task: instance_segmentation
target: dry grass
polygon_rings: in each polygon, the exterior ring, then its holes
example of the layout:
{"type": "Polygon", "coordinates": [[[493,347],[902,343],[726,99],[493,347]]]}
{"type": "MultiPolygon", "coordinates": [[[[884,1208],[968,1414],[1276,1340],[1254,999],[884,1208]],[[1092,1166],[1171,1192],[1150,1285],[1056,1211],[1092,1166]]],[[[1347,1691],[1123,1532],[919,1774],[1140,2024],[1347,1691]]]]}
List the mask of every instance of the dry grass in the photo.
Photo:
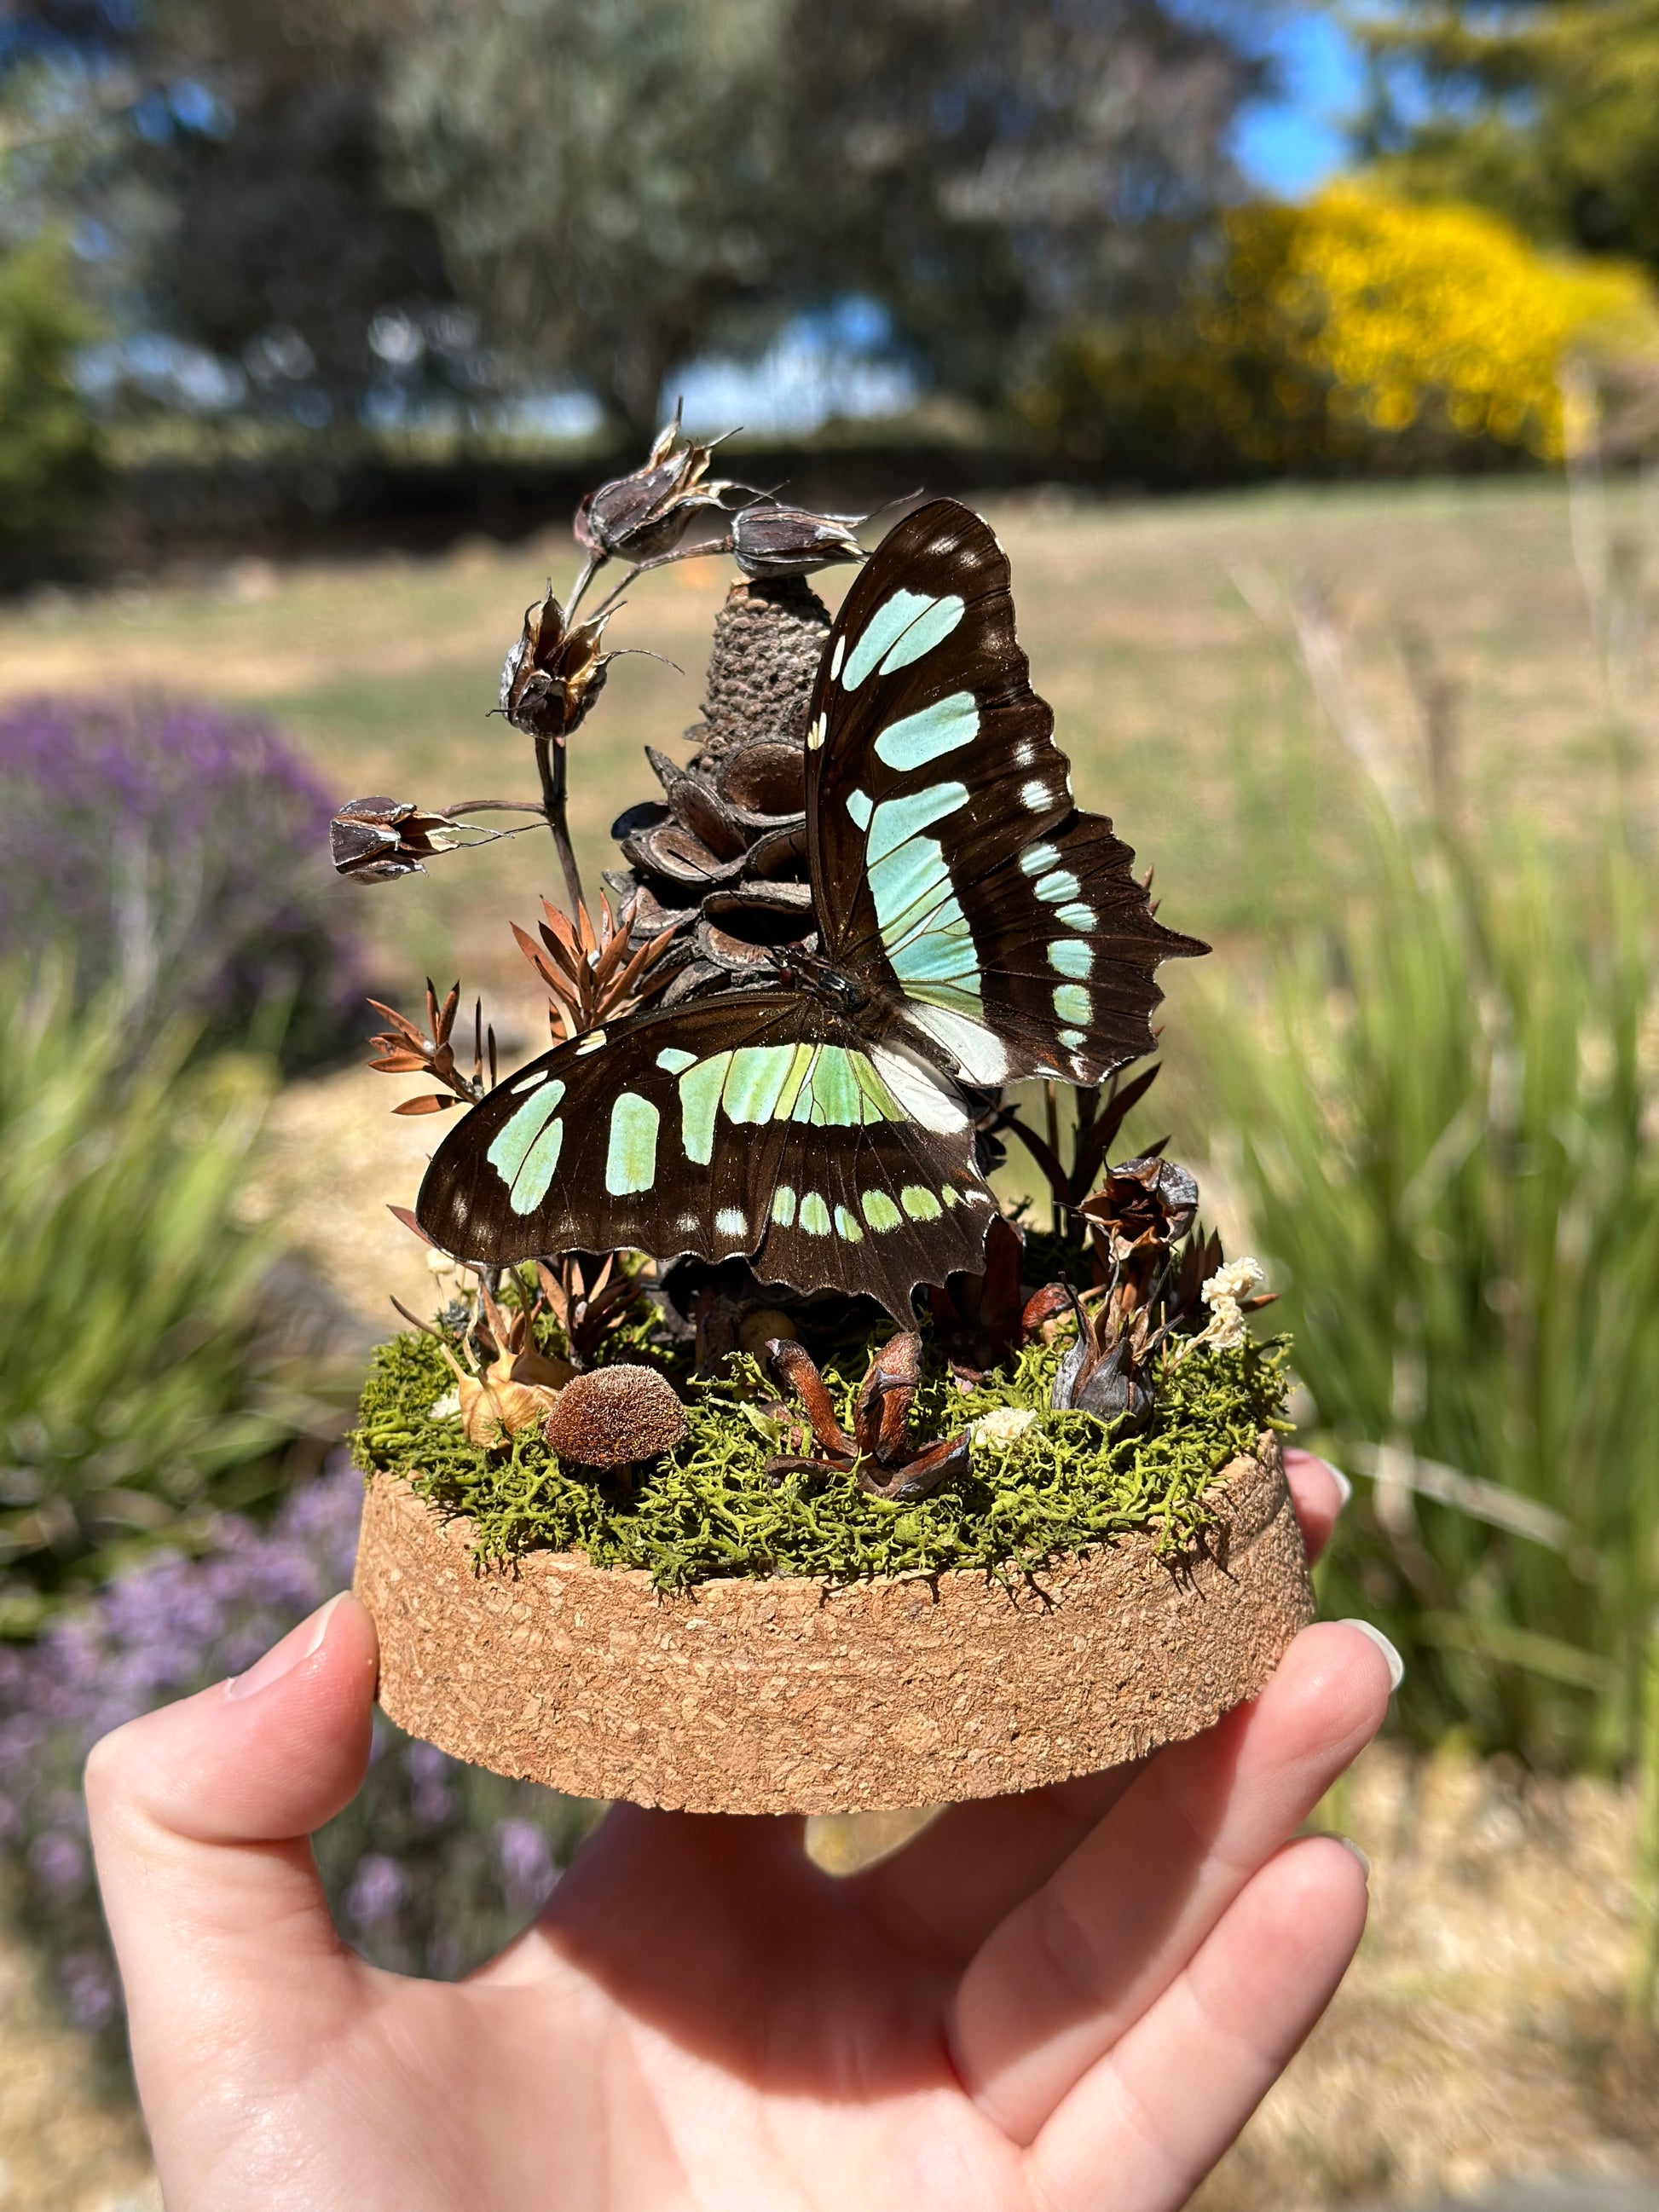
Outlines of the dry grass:
{"type": "Polygon", "coordinates": [[[6,2212],[161,2212],[161,2198],[154,2180],[141,2123],[130,2107],[100,2091],[82,2037],[62,2025],[40,1984],[40,1973],[26,1948],[12,1935],[0,1938],[0,2207],[6,2212]]]}
{"type": "MultiPolygon", "coordinates": [[[[1399,728],[1415,718],[1401,641],[1421,635],[1459,696],[1467,802],[1481,810],[1519,802],[1566,835],[1586,789],[1607,775],[1611,738],[1559,483],[1540,481],[1279,492],[1101,507],[1030,496],[988,503],[1013,560],[1023,631],[1040,688],[1054,702],[1085,802],[1106,808],[1157,868],[1173,920],[1212,934],[1252,933],[1296,909],[1297,854],[1340,838],[1345,802],[1271,602],[1285,581],[1310,575],[1328,587],[1352,638],[1365,696],[1399,728]]],[[[532,591],[571,572],[569,542],[559,534],[507,550],[477,541],[437,562],[392,558],[274,571],[252,563],[228,572],[216,588],[161,586],[85,605],[59,596],[0,614],[0,698],[46,688],[187,690],[269,712],[301,739],[341,798],[382,789],[432,802],[531,793],[522,742],[487,714],[501,655],[532,591]]],[[[572,779],[574,825],[588,867],[608,857],[611,819],[650,786],[639,749],[647,740],[671,750],[696,712],[702,663],[726,570],[700,561],[641,580],[611,635],[670,656],[685,675],[645,658],[623,660],[578,744],[572,779]]],[[[503,916],[529,910],[551,859],[539,836],[442,863],[431,877],[374,893],[340,885],[337,895],[372,932],[389,978],[441,968],[493,986],[516,966],[503,916]]],[[[1635,492],[1613,496],[1613,526],[1637,544],[1642,521],[1635,492]]]]}

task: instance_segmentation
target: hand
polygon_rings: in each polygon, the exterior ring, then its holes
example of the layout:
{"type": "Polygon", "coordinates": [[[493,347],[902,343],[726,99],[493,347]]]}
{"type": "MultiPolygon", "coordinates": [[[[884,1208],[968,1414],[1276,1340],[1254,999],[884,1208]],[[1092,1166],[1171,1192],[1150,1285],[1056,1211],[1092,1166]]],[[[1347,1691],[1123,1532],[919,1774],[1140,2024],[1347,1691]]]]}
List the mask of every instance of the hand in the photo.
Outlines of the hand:
{"type": "MultiPolygon", "coordinates": [[[[1366,1908],[1363,1862],[1337,1839],[1291,1838],[1382,1721],[1391,1685],[1384,1649],[1350,1625],[1305,1631],[1259,1700],[1151,1761],[1036,1793],[952,1808],[896,1856],[844,1882],[823,1875],[803,1853],[799,1822],[612,1810],[532,1928],[465,1984],[433,1984],[377,1971],[344,1946],[329,1918],[307,1838],[352,1796],[366,1766],[377,1653],[368,1613],[343,1595],[293,1632],[244,1677],[128,1724],[95,1748],[87,1777],[100,1879],[128,1997],[137,2075],[170,2212],[769,2212],[824,2206],[838,2212],[1149,2212],[1179,2206],[1241,2127],[1325,2006],[1358,1942],[1366,1908]]],[[[1330,1470],[1292,1451],[1288,1472],[1310,1550],[1322,1543],[1341,1501],[1330,1470]]]]}

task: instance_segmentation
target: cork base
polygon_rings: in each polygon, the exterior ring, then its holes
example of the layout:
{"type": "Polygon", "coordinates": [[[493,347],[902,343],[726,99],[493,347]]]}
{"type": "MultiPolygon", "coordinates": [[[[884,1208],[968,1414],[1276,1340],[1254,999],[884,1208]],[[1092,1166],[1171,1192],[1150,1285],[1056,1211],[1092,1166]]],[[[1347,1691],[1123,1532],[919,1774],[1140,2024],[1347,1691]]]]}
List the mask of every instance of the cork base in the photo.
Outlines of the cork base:
{"type": "Polygon", "coordinates": [[[1200,1730],[1264,1686],[1290,1639],[1312,1616],[1311,1589],[1276,1437],[1264,1434],[1255,1452],[1223,1468],[1210,1501],[1219,1516],[1202,1547],[1172,1562],[1141,1537],[1059,1561],[1012,1592],[975,1573],[837,1584],[807,1577],[710,1580],[681,1594],[659,1594],[641,1571],[596,1569],[579,1553],[531,1553],[510,1566],[475,1570],[469,1523],[441,1518],[396,1477],[374,1476],[366,1499],[355,1587],[380,1628],[382,1707],[398,1725],[472,1763],[577,1795],[702,1812],[819,1814],[913,1808],[1032,1789],[1123,1762],[1200,1730]]]}

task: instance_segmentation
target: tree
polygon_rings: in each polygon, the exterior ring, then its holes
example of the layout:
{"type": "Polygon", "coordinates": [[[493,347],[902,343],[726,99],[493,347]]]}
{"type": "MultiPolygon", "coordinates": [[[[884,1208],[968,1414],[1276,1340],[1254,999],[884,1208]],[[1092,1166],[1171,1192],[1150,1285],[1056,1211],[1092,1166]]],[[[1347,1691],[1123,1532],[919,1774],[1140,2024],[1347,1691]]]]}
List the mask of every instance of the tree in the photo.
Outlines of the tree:
{"type": "Polygon", "coordinates": [[[784,160],[777,88],[784,66],[784,9],[774,0],[416,0],[420,29],[399,44],[383,103],[402,191],[435,216],[453,270],[527,363],[588,386],[635,440],[654,428],[665,377],[673,366],[708,343],[757,338],[775,319],[782,252],[776,185],[784,160]]]}
{"type": "Polygon", "coordinates": [[[44,237],[0,257],[0,549],[58,538],[83,520],[102,484],[102,465],[95,434],[68,374],[73,348],[90,335],[89,321],[69,287],[60,242],[44,237]]]}
{"type": "Polygon", "coordinates": [[[1000,401],[1017,373],[1062,328],[1099,324],[1171,301],[1240,180],[1226,147],[1240,104],[1265,82],[1266,68],[1218,8],[1206,21],[1152,0],[796,0],[791,28],[793,174],[812,198],[805,224],[815,236],[824,277],[848,290],[873,293],[890,310],[903,344],[946,388],[1000,401]]]}
{"type": "Polygon", "coordinates": [[[1372,94],[1359,148],[1401,187],[1431,198],[1458,196],[1496,209],[1538,239],[1635,258],[1659,269],[1659,0],[1502,0],[1478,15],[1450,0],[1403,0],[1388,14],[1365,16],[1358,27],[1369,54],[1372,94]]]}
{"type": "Polygon", "coordinates": [[[654,420],[665,374],[696,349],[760,342],[786,310],[859,295],[884,307],[897,346],[948,389],[994,401],[1036,334],[1170,289],[1237,179],[1224,148],[1237,106],[1264,75],[1218,9],[1206,27],[1157,0],[417,0],[420,31],[401,43],[385,100],[404,191],[436,217],[454,270],[528,356],[591,386],[636,437],[654,420]]]}

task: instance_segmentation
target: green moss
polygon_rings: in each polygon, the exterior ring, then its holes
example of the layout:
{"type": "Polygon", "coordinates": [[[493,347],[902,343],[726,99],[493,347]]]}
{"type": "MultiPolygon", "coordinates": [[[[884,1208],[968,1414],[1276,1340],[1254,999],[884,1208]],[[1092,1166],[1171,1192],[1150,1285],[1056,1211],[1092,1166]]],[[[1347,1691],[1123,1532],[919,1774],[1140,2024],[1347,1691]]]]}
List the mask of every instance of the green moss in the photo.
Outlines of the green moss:
{"type": "MultiPolygon", "coordinates": [[[[644,1476],[635,1492],[564,1468],[537,1436],[519,1437],[508,1451],[489,1453],[466,1443],[457,1420],[429,1417],[453,1382],[433,1338],[405,1334],[380,1349],[365,1389],[354,1449],[362,1468],[404,1475],[425,1499],[474,1523],[481,1559],[503,1559],[538,1548],[582,1550],[599,1565],[645,1568],[662,1589],[678,1589],[714,1576],[822,1575],[838,1581],[975,1568],[999,1577],[1032,1572],[1058,1555],[1150,1529],[1171,1550],[1185,1546],[1209,1517],[1203,1495],[1213,1474],[1268,1426],[1282,1427],[1289,1346],[1284,1339],[1224,1353],[1206,1348],[1163,1372],[1154,1424],[1143,1435],[1114,1439],[1092,1415],[1051,1410],[1048,1397],[1062,1346],[1030,1347],[1008,1372],[963,1396],[944,1374],[930,1373],[918,1392],[911,1426],[921,1439],[948,1434],[1001,1407],[1031,1409],[1038,1418],[1011,1446],[976,1446],[970,1474],[920,1503],[894,1504],[864,1492],[853,1476],[830,1471],[768,1480],[764,1463],[787,1445],[762,1402],[775,1395],[750,1362],[737,1359],[721,1382],[690,1387],[688,1441],[644,1476]]],[[[863,1358],[825,1370],[846,1413],[865,1367],[863,1358]]]]}

